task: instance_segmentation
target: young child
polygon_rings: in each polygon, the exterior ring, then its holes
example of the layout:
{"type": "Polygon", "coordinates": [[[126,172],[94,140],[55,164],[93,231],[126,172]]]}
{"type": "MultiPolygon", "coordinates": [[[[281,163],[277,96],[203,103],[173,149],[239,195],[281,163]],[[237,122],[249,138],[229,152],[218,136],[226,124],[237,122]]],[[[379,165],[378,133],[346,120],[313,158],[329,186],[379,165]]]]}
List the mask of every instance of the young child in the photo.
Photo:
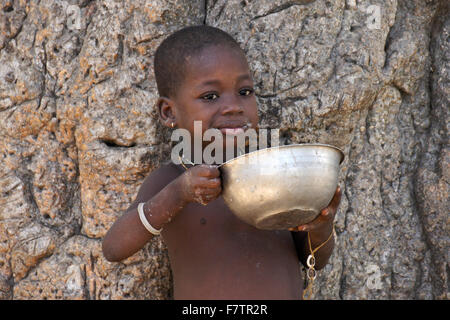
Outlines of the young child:
{"type": "MultiPolygon", "coordinates": [[[[143,182],[135,200],[126,211],[113,225],[103,240],[103,254],[108,261],[120,261],[132,255],[139,250],[153,237],[148,228],[157,234],[159,230],[168,249],[173,276],[175,299],[302,299],[303,283],[299,260],[305,265],[311,250],[320,247],[315,253],[315,270],[323,268],[334,248],[333,221],[340,199],[339,187],[330,204],[313,222],[290,230],[280,231],[259,230],[239,220],[225,204],[221,195],[221,180],[220,171],[216,165],[199,164],[188,168],[171,163],[152,172],[143,182]],[[144,217],[140,218],[138,209],[142,209],[144,217]]],[[[155,74],[160,97],[157,102],[161,120],[167,127],[188,129],[192,137],[194,133],[194,120],[202,121],[202,131],[215,127],[225,135],[258,126],[257,104],[254,93],[252,76],[243,51],[232,37],[219,29],[207,26],[186,27],[174,33],[161,43],[155,55],[155,74]]]]}

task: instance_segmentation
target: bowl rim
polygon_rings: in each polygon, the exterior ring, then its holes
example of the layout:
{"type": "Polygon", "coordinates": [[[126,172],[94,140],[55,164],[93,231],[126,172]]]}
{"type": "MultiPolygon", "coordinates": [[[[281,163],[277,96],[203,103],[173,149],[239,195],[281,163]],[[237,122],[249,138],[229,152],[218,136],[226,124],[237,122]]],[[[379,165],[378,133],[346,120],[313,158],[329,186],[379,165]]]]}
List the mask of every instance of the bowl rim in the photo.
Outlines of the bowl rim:
{"type": "Polygon", "coordinates": [[[225,162],[219,165],[219,167],[225,166],[230,163],[236,161],[241,158],[247,157],[255,153],[266,152],[273,149],[277,149],[295,147],[308,147],[312,146],[325,147],[334,149],[338,151],[341,157],[339,164],[341,164],[343,161],[345,157],[343,150],[335,146],[327,144],[317,143],[304,143],[300,144],[294,144],[275,146],[273,147],[256,150],[245,154],[240,155],[225,162]]]}

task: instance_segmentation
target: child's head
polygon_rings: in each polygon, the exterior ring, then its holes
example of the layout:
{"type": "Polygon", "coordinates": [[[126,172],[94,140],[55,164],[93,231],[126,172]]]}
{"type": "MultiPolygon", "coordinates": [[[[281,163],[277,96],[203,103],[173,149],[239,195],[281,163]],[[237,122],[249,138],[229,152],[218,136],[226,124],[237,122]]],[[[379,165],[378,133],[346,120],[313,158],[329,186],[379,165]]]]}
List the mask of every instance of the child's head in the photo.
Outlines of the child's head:
{"type": "Polygon", "coordinates": [[[162,122],[169,127],[184,128],[193,133],[193,120],[202,120],[202,131],[212,128],[218,128],[224,133],[231,133],[241,131],[251,127],[256,128],[258,123],[256,99],[254,93],[252,76],[244,53],[237,42],[227,33],[219,29],[208,26],[196,26],[185,28],[176,32],[163,41],[155,53],[154,70],[159,93],[158,106],[162,122]]]}
{"type": "Polygon", "coordinates": [[[160,96],[173,97],[176,93],[178,88],[182,82],[186,71],[186,59],[191,56],[195,56],[206,47],[219,45],[239,51],[241,51],[239,44],[227,33],[217,28],[202,25],[200,26],[193,26],[184,28],[172,34],[163,41],[157,49],[155,54],[154,63],[155,76],[158,90],[160,96]]]}

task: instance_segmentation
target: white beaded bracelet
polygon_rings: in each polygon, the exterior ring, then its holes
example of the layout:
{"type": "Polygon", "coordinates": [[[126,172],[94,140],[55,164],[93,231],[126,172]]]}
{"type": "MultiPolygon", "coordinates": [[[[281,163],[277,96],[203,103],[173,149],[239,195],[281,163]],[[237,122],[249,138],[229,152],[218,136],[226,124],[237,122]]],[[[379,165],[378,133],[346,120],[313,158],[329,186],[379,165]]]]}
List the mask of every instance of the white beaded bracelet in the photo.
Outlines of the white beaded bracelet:
{"type": "Polygon", "coordinates": [[[144,202],[140,203],[139,202],[138,209],[139,217],[141,221],[144,226],[151,234],[156,235],[160,235],[162,228],[159,230],[156,229],[152,226],[151,225],[146,218],[143,210],[144,202]]]}

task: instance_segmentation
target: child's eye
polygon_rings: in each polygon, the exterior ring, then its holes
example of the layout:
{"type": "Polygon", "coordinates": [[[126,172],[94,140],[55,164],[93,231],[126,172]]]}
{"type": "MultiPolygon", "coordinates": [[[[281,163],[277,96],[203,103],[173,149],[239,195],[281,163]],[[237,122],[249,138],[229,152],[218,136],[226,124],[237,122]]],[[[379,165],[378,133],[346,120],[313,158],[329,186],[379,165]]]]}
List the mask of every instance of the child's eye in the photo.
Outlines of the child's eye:
{"type": "Polygon", "coordinates": [[[219,98],[220,97],[216,94],[214,93],[210,93],[208,94],[207,94],[203,96],[202,97],[203,100],[212,101],[213,101],[219,98]]]}
{"type": "Polygon", "coordinates": [[[247,89],[243,89],[239,91],[239,94],[245,96],[250,96],[254,91],[251,89],[245,88],[247,89]]]}

